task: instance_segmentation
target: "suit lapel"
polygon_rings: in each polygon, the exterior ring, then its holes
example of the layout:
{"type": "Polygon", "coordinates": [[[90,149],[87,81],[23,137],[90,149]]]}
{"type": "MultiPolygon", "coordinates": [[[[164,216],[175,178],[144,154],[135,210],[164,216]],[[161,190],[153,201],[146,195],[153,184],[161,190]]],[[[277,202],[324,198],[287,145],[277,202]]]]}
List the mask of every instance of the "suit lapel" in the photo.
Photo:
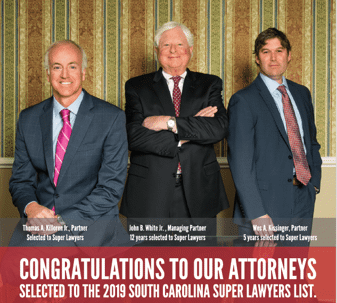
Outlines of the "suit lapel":
{"type": "Polygon", "coordinates": [[[58,187],[61,182],[63,177],[67,172],[67,170],[73,160],[73,159],[87,132],[92,121],[94,114],[90,111],[94,107],[91,94],[90,95],[84,91],[85,94],[77,114],[75,122],[67,148],[63,161],[60,173],[58,180],[58,187]]]}
{"type": "Polygon", "coordinates": [[[155,74],[153,87],[155,92],[159,99],[164,109],[165,114],[171,116],[175,116],[175,112],[174,107],[170,93],[167,85],[166,80],[162,74],[162,68],[160,68],[155,74]]]}
{"type": "Polygon", "coordinates": [[[42,139],[45,158],[47,168],[49,177],[50,177],[51,183],[53,184],[54,167],[53,152],[53,98],[51,97],[46,103],[43,114],[40,117],[40,126],[42,134],[42,139]]]}
{"type": "Polygon", "coordinates": [[[289,143],[288,136],[285,130],[281,117],[274,100],[265,84],[264,83],[260,76],[258,76],[255,81],[256,86],[257,86],[261,96],[263,100],[267,106],[270,111],[275,122],[283,139],[287,145],[291,152],[291,148],[289,143]]]}
{"type": "Polygon", "coordinates": [[[184,117],[190,115],[192,106],[194,100],[193,96],[194,94],[193,93],[195,89],[194,84],[195,78],[195,74],[188,69],[187,68],[187,73],[186,77],[184,81],[183,90],[181,100],[180,112],[180,116],[184,117]]]}

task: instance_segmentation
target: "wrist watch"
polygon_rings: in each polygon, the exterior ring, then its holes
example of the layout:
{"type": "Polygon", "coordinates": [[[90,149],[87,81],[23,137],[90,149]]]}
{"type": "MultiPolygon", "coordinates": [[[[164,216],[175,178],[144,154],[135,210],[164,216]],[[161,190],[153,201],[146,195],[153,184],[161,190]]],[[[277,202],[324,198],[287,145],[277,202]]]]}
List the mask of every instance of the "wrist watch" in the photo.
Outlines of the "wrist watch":
{"type": "Polygon", "coordinates": [[[62,225],[62,226],[66,226],[66,224],[62,217],[59,215],[57,215],[57,219],[58,223],[62,225]]]}
{"type": "Polygon", "coordinates": [[[176,124],[176,120],[175,117],[170,117],[168,121],[167,122],[167,127],[169,131],[172,131],[176,124]]]}

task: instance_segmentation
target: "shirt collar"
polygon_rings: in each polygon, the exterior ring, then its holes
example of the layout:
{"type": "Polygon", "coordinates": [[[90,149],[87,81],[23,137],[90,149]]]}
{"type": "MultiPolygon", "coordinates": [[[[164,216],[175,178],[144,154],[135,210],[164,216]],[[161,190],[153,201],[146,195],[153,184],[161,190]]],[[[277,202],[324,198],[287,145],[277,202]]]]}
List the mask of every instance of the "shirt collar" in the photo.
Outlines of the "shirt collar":
{"type": "MultiPolygon", "coordinates": [[[[173,76],[167,73],[163,70],[162,69],[162,73],[164,77],[168,82],[173,76]]],[[[185,72],[179,76],[183,79],[185,79],[185,78],[187,74],[187,72],[185,69],[185,72]]]]}
{"type": "MultiPolygon", "coordinates": [[[[77,98],[71,105],[67,107],[73,114],[77,115],[79,108],[84,97],[84,94],[83,89],[81,93],[77,98]]],[[[55,116],[59,115],[60,111],[65,108],[56,100],[54,96],[53,97],[53,108],[54,116],[55,116]]]]}
{"type": "Polygon", "coordinates": [[[285,77],[283,75],[282,78],[282,84],[280,84],[276,81],[272,79],[261,73],[260,72],[260,76],[266,85],[270,93],[273,94],[277,89],[280,85],[284,85],[288,90],[288,85],[285,77]]]}

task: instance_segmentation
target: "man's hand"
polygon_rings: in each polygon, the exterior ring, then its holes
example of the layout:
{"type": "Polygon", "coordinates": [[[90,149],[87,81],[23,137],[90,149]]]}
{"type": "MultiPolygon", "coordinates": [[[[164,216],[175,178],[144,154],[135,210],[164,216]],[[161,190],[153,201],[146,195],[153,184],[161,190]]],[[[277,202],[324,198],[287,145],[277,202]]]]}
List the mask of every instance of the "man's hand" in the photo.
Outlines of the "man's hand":
{"type": "MultiPolygon", "coordinates": [[[[155,131],[168,130],[167,126],[167,122],[170,118],[170,116],[152,116],[145,118],[142,124],[142,126],[143,126],[151,130],[155,131]]],[[[176,127],[174,127],[173,132],[176,132],[176,127]]]]}
{"type": "Polygon", "coordinates": [[[218,110],[216,106],[209,106],[205,108],[204,108],[198,112],[195,116],[196,117],[214,117],[215,114],[218,110]]]}
{"type": "Polygon", "coordinates": [[[261,237],[264,236],[273,236],[274,233],[272,229],[274,226],[273,222],[271,218],[267,213],[266,215],[264,215],[255,219],[251,220],[255,234],[261,237]]]}
{"type": "Polygon", "coordinates": [[[42,235],[47,234],[52,234],[57,232],[58,231],[52,231],[54,230],[48,231],[46,227],[47,225],[60,226],[60,222],[58,224],[57,217],[52,210],[45,207],[41,205],[36,202],[31,202],[26,208],[26,213],[28,218],[27,223],[27,225],[32,226],[37,226],[39,227],[39,231],[31,231],[32,234],[38,234],[42,235]]]}
{"type": "Polygon", "coordinates": [[[55,218],[54,212],[52,210],[45,207],[41,205],[36,202],[31,202],[26,208],[26,213],[28,218],[55,218]]]}
{"type": "Polygon", "coordinates": [[[180,140],[181,145],[185,144],[186,143],[190,141],[188,140],[180,140]]]}
{"type": "Polygon", "coordinates": [[[277,245],[277,243],[272,240],[259,240],[255,242],[254,247],[276,247],[277,245]]]}

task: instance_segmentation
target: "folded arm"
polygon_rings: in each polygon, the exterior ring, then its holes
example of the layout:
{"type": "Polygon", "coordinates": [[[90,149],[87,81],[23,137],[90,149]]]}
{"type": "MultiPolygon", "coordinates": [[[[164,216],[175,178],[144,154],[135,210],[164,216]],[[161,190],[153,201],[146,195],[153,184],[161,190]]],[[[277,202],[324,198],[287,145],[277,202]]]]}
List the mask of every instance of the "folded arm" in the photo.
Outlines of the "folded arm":
{"type": "Polygon", "coordinates": [[[219,77],[210,86],[206,106],[193,115],[186,117],[176,117],[176,127],[171,131],[168,130],[167,123],[171,116],[153,116],[145,117],[138,97],[136,93],[130,85],[126,84],[126,98],[127,100],[126,109],[128,124],[129,146],[130,150],[135,150],[163,155],[162,150],[171,151],[170,156],[174,156],[177,151],[177,144],[179,140],[181,144],[188,142],[192,142],[200,144],[213,144],[223,139],[227,135],[228,119],[222,100],[221,92],[222,88],[222,82],[219,77]],[[151,144],[147,148],[145,140],[151,144]]]}
{"type": "MultiPolygon", "coordinates": [[[[168,116],[152,116],[148,117],[143,121],[142,126],[155,131],[169,130],[167,124],[169,120],[172,117],[168,116]]],[[[207,107],[202,109],[193,117],[214,117],[216,112],[218,111],[216,106],[209,106],[207,107]]],[[[178,133],[177,129],[177,125],[175,125],[172,130],[172,132],[177,134],[178,133]]],[[[183,144],[188,142],[191,140],[180,140],[180,143],[183,144]]]]}
{"type": "Polygon", "coordinates": [[[177,117],[178,140],[188,140],[193,143],[202,144],[213,144],[218,142],[226,137],[228,132],[228,119],[226,110],[224,107],[221,93],[222,89],[222,79],[218,78],[210,85],[209,92],[207,103],[207,106],[194,115],[186,117],[177,117]]]}
{"type": "MultiPolygon", "coordinates": [[[[151,129],[143,125],[145,119],[144,112],[140,98],[136,91],[128,81],[125,86],[126,102],[125,110],[127,123],[127,131],[129,147],[130,151],[137,151],[145,153],[150,153],[173,158],[178,151],[178,140],[175,133],[168,131],[159,131],[151,129]]],[[[157,124],[156,121],[148,121],[148,124],[157,124]]]]}

